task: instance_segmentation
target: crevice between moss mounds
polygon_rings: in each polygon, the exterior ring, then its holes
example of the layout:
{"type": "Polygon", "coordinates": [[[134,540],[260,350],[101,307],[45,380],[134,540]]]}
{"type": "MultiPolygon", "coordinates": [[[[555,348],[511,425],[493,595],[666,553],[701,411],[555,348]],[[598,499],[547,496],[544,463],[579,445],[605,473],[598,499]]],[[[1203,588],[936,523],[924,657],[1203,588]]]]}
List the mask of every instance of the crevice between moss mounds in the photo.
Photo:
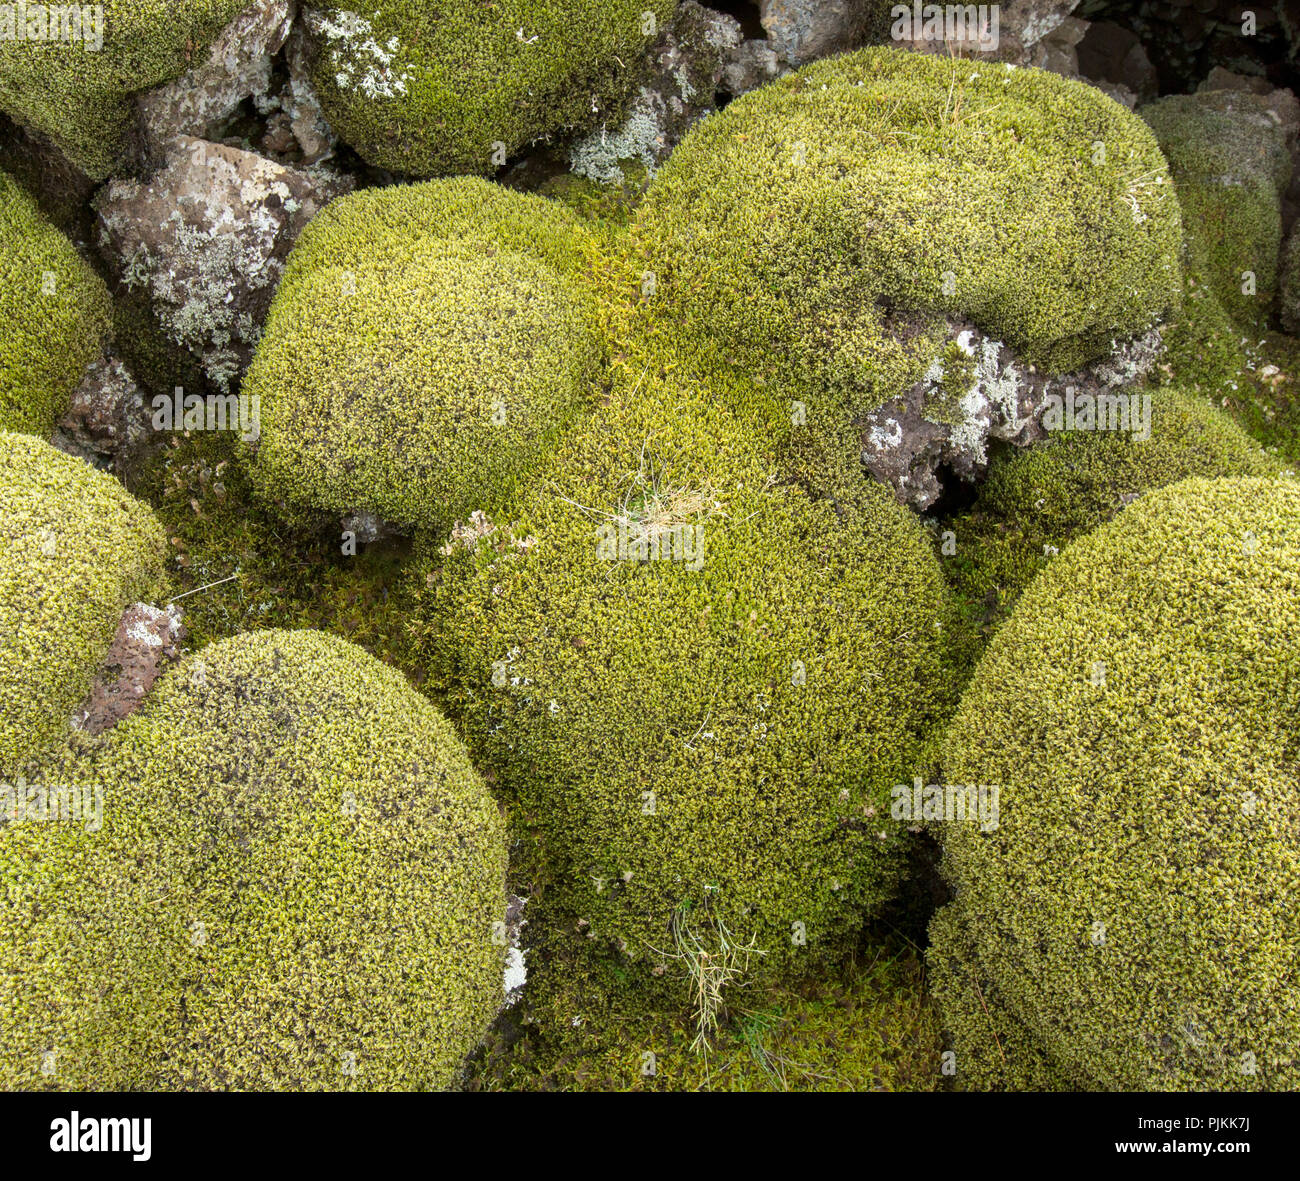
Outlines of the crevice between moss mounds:
{"type": "Polygon", "coordinates": [[[1015,350],[968,322],[948,321],[946,335],[951,345],[905,393],[858,420],[864,466],[874,479],[891,487],[900,502],[925,510],[941,497],[946,471],[966,481],[975,481],[987,464],[989,443],[994,439],[1024,447],[1049,437],[1040,419],[1051,394],[1064,398],[1071,389],[1076,398],[1119,395],[1148,376],[1161,351],[1161,335],[1157,328],[1118,344],[1109,355],[1067,375],[1046,375],[1020,357],[1015,350]]]}

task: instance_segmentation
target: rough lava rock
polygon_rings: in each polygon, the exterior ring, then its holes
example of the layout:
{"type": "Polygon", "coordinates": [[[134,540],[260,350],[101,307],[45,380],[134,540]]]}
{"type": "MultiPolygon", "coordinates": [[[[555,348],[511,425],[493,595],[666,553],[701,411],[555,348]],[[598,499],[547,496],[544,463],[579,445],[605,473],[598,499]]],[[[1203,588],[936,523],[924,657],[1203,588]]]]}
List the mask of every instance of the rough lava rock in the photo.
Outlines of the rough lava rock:
{"type": "Polygon", "coordinates": [[[745,40],[734,52],[723,71],[723,87],[732,97],[739,96],[768,83],[789,70],[767,40],[745,40]]]}
{"type": "Polygon", "coordinates": [[[350,190],[355,182],[324,170],[306,171],[289,168],[247,152],[182,135],[172,142],[165,167],[147,182],[113,180],[95,200],[100,248],[125,287],[146,289],[159,322],[171,342],[197,356],[212,387],[224,393],[248,366],[288,251],[304,227],[332,199],[350,190]]]}
{"type": "Polygon", "coordinates": [[[142,704],[157,678],[179,655],[179,647],[185,636],[181,610],[173,604],[160,608],[144,603],[135,603],[123,613],[110,648],[94,680],[90,693],[71,718],[72,727],[94,735],[101,734],[135,712],[142,704]]]}
{"type": "Polygon", "coordinates": [[[884,404],[861,421],[862,463],[875,480],[892,487],[899,502],[925,510],[943,493],[941,467],[966,481],[974,481],[987,463],[987,445],[993,438],[1023,447],[1048,438],[1040,417],[1050,394],[1065,397],[1069,389],[1078,397],[1122,394],[1149,374],[1161,351],[1161,336],[1156,329],[1117,345],[1111,354],[1071,374],[1047,376],[1024,362],[1012,349],[968,323],[949,322],[948,336],[971,362],[959,393],[943,392],[945,374],[942,360],[936,360],[924,377],[901,396],[884,404]]]}
{"type": "Polygon", "coordinates": [[[180,135],[204,139],[213,125],[229,117],[245,99],[266,96],[272,85],[272,58],[281,50],[292,27],[295,13],[295,0],[259,0],[233,20],[213,43],[206,61],[195,66],[179,78],[144,94],[137,101],[141,128],[150,155],[165,154],[167,145],[180,135]]]}
{"type": "Polygon", "coordinates": [[[1079,73],[1093,83],[1108,83],[1122,88],[1135,95],[1138,102],[1145,103],[1157,97],[1159,86],[1156,71],[1140,39],[1129,29],[1112,22],[1100,21],[1088,26],[1077,50],[1079,73]]]}
{"type": "Polygon", "coordinates": [[[51,440],[52,444],[67,453],[78,456],[100,469],[113,471],[120,478],[130,469],[133,460],[148,437],[150,424],[142,393],[127,369],[118,358],[106,355],[91,363],[82,382],[72,394],[69,406],[51,440]]]}
{"type": "Polygon", "coordinates": [[[285,56],[289,72],[289,80],[280,97],[281,108],[289,123],[289,128],[298,144],[304,165],[316,164],[332,156],[337,149],[338,139],[324,115],[315,89],[310,79],[312,63],[305,31],[296,23],[286,43],[285,56]]]}
{"type": "Polygon", "coordinates": [[[913,39],[891,37],[894,43],[909,50],[944,55],[953,53],[1022,65],[1048,68],[1060,73],[1073,69],[1067,76],[1077,76],[1077,63],[1065,49],[1071,49],[1082,33],[1073,25],[1061,41],[1050,41],[1078,5],[1081,0],[1007,0],[998,6],[997,43],[992,45],[993,24],[980,33],[985,45],[966,39],[948,43],[941,38],[927,38],[922,35],[923,30],[912,29],[913,39]]]}
{"type": "MultiPolygon", "coordinates": [[[[732,17],[704,7],[693,0],[684,1],[648,56],[650,74],[631,102],[629,113],[617,130],[601,128],[574,142],[569,152],[572,171],[602,183],[621,183],[625,176],[619,162],[637,160],[652,173],[696,120],[716,109],[715,96],[725,86],[724,75],[738,81],[741,75],[729,70],[742,48],[743,36],[740,24],[732,17]]],[[[768,79],[755,73],[756,85],[768,79]]]]}
{"type": "Polygon", "coordinates": [[[761,0],[761,21],[773,50],[781,60],[792,66],[804,65],[812,60],[861,46],[878,15],[881,5],[875,0],[761,0]]]}

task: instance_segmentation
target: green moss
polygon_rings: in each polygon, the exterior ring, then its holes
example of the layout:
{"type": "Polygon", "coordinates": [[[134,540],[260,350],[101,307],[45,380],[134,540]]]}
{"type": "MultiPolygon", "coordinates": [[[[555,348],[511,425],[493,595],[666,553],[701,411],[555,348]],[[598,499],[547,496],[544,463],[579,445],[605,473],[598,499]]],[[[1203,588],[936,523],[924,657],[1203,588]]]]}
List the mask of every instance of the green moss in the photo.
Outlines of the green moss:
{"type": "Polygon", "coordinates": [[[289,260],[243,392],[261,398],[262,433],[253,471],[265,498],[336,513],[364,507],[395,521],[445,529],[455,517],[503,498],[539,464],[555,435],[592,397],[603,357],[596,308],[585,281],[593,242],[574,215],[549,202],[475,180],[463,179],[361,193],[333,203],[306,229],[289,260]]]}
{"type": "Polygon", "coordinates": [[[1289,890],[1300,874],[1296,797],[1300,726],[1300,485],[1285,479],[1193,479],[1149,493],[1061,555],[1028,590],[980,663],[948,735],[945,782],[1000,785],[999,824],[991,833],[963,824],[945,825],[944,871],[956,894],[949,919],[933,928],[938,997],[959,1058],[972,1066],[972,1085],[999,1085],[976,1064],[997,1061],[989,1036],[1003,1007],[1056,1079],[1083,1090],[1294,1090],[1300,1080],[1293,958],[1300,932],[1289,890]],[[975,1027],[964,977],[994,987],[993,1019],[975,1027]],[[966,974],[943,967],[945,956],[970,964],[966,974]]]}
{"type": "Polygon", "coordinates": [[[108,331],[110,300],[105,284],[78,255],[70,242],[44,219],[33,200],[9,177],[0,171],[0,338],[0,430],[14,430],[49,436],[89,363],[101,352],[108,331]]]}
{"type": "Polygon", "coordinates": [[[205,48],[233,18],[248,7],[247,0],[104,0],[101,49],[92,52],[93,36],[79,40],[0,40],[0,108],[17,122],[47,136],[71,161],[96,180],[104,180],[121,160],[132,116],[132,96],[177,77],[203,55],[205,48]]]}
{"type": "Polygon", "coordinates": [[[25,822],[0,829],[0,876],[9,913],[0,928],[0,993],[8,1016],[0,1036],[0,1078],[6,1088],[337,1090],[437,1089],[449,1086],[501,1003],[503,951],[493,925],[504,918],[505,849],[500,815],[448,723],[395,673],[343,641],[314,632],[263,632],[206,648],[161,678],[142,710],[70,759],[59,773],[102,792],[103,826],[25,822]],[[41,1074],[41,1053],[55,1051],[55,1074],[41,1074]]]}
{"type": "Polygon", "coordinates": [[[938,1000],[945,1034],[941,1042],[952,1084],[957,1090],[1034,1092],[1071,1091],[1079,1087],[1055,1065],[1005,1002],[993,980],[982,970],[977,958],[977,945],[957,906],[941,908],[931,923],[927,964],[929,988],[938,1000]]]}
{"type": "Polygon", "coordinates": [[[1279,265],[1278,301],[1279,320],[1284,331],[1294,336],[1300,336],[1300,234],[1293,231],[1289,236],[1284,246],[1279,265]]]}
{"type": "Polygon", "coordinates": [[[494,159],[500,144],[507,156],[546,136],[615,120],[636,81],[641,55],[675,10],[675,0],[616,0],[598,6],[569,0],[513,0],[488,6],[468,0],[447,0],[433,8],[419,0],[375,0],[362,15],[341,4],[326,4],[307,22],[319,50],[313,77],[325,114],[336,131],[371,164],[412,175],[489,174],[505,159],[494,159]],[[644,14],[655,18],[650,29],[644,14]]]}
{"type": "MultiPolygon", "coordinates": [[[[1201,400],[1169,389],[1151,392],[1151,437],[1143,442],[1122,431],[1078,431],[1055,433],[1046,443],[1025,449],[1005,450],[995,456],[973,508],[940,527],[953,533],[956,552],[944,561],[963,599],[998,622],[1004,617],[1029,581],[1054,560],[1051,553],[1111,518],[1138,496],[1192,476],[1273,476],[1284,467],[1226,415],[1201,400]]],[[[1145,396],[1142,391],[1131,391],[1132,398],[1145,396]]]]}
{"type": "MultiPolygon", "coordinates": [[[[469,1083],[474,1090],[660,1091],[929,1091],[942,1082],[938,1020],[923,986],[921,965],[908,948],[887,946],[794,987],[753,989],[708,1050],[696,1050],[691,1022],[662,1015],[650,1016],[584,1003],[558,1027],[542,1015],[530,1013],[518,1039],[510,1041],[503,1035],[490,1042],[469,1083]]],[[[573,965],[562,960],[566,974],[573,965]]],[[[540,969],[550,974],[552,962],[540,969]]]]}
{"type": "Polygon", "coordinates": [[[1207,286],[1232,321],[1244,328],[1258,330],[1267,322],[1276,285],[1281,232],[1280,195],[1288,183],[1292,166],[1283,130],[1260,97],[1235,91],[1215,91],[1167,97],[1143,108],[1140,114],[1155,132],[1174,179],[1186,234],[1187,270],[1207,286]],[[1254,278],[1254,289],[1247,292],[1247,272],[1254,278]]]}
{"type": "Polygon", "coordinates": [[[1259,340],[1251,342],[1247,353],[1249,364],[1240,381],[1223,391],[1220,404],[1272,451],[1276,452],[1289,467],[1300,467],[1300,339],[1269,332],[1259,340]]]}
{"type": "Polygon", "coordinates": [[[89,692],[94,674],[110,646],[123,610],[134,601],[150,599],[161,592],[163,536],[153,516],[112,478],[30,436],[0,432],[0,775],[12,776],[43,755],[67,732],[71,713],[89,692]]]}
{"type": "Polygon", "coordinates": [[[711,337],[746,370],[773,374],[812,392],[838,391],[870,411],[915,382],[946,345],[942,315],[969,318],[1043,368],[1066,371],[1108,350],[1116,336],[1141,332],[1178,304],[1180,215],[1156,141],[1146,125],[1094,88],[1049,73],[877,48],[820,61],[745,96],[692,129],[651,185],[633,227],[665,304],[681,314],[691,334],[711,337]]]}
{"type": "Polygon", "coordinates": [[[248,631],[272,628],[312,628],[332,632],[361,646],[386,663],[410,671],[404,636],[404,605],[398,593],[409,544],[398,538],[355,547],[355,553],[345,552],[343,529],[338,522],[321,529],[293,526],[255,499],[249,475],[239,460],[237,439],[227,431],[178,434],[134,470],[130,489],[153,507],[168,536],[167,571],[183,609],[189,643],[195,648],[248,631]]]}
{"type": "Polygon", "coordinates": [[[546,866],[547,893],[598,940],[621,950],[624,979],[637,986],[665,971],[677,937],[720,948],[723,935],[763,951],[749,962],[754,979],[784,980],[841,956],[867,916],[883,904],[898,881],[907,833],[882,817],[882,806],[953,692],[944,658],[949,606],[939,571],[918,524],[883,488],[864,484],[856,501],[835,509],[785,482],[764,422],[728,411],[706,374],[633,341],[615,370],[611,394],[596,416],[574,429],[546,475],[483,535],[426,539],[425,606],[417,640],[432,683],[515,803],[521,845],[546,866]],[[636,537],[658,540],[659,559],[637,560],[636,537]]]}

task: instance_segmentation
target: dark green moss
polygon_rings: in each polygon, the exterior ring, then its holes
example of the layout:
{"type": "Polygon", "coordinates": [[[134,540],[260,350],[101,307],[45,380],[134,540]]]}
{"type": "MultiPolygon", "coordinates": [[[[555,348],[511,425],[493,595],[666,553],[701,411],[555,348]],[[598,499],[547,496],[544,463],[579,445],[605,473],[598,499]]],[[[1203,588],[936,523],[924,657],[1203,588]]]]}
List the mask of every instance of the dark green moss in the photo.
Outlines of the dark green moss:
{"type": "Polygon", "coordinates": [[[673,13],[676,0],[613,0],[597,5],[569,0],[517,0],[505,5],[485,5],[469,0],[447,0],[433,7],[418,0],[375,0],[362,15],[342,4],[324,4],[306,22],[320,51],[313,78],[329,123],[369,163],[410,175],[490,174],[518,151],[540,138],[616,119],[638,77],[641,55],[673,13]]]}

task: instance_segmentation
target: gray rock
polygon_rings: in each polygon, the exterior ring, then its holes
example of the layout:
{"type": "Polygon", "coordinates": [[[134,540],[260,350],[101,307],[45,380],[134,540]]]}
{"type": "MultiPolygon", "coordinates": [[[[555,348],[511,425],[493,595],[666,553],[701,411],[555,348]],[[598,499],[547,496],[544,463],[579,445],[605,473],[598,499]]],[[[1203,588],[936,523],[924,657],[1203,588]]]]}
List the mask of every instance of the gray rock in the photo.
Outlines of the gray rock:
{"type": "Polygon", "coordinates": [[[761,20],[772,49],[783,62],[795,66],[863,45],[873,24],[879,22],[881,6],[874,0],[761,0],[761,20]]]}
{"type": "Polygon", "coordinates": [[[694,122],[716,109],[715,95],[724,87],[724,75],[743,43],[741,25],[734,18],[707,8],[692,0],[684,1],[650,53],[648,78],[632,101],[628,115],[617,129],[602,128],[574,142],[569,151],[570,166],[573,172],[602,183],[621,183],[624,178],[622,163],[637,161],[652,173],[694,122]]]}
{"type": "Polygon", "coordinates": [[[1023,51],[1027,51],[1056,31],[1078,6],[1081,0],[1005,0],[999,7],[1000,39],[1011,42],[1023,51]]]}
{"type": "Polygon", "coordinates": [[[331,157],[337,149],[338,139],[324,115],[310,77],[312,66],[309,40],[300,24],[295,26],[286,43],[285,54],[290,78],[280,97],[281,108],[288,119],[291,131],[297,141],[305,165],[316,164],[331,157]]]}
{"type": "Polygon", "coordinates": [[[127,473],[149,435],[149,417],[141,391],[124,365],[112,356],[104,356],[91,363],[84,378],[73,394],[51,442],[65,452],[78,456],[104,470],[111,470],[120,478],[127,473]]]}
{"type": "Polygon", "coordinates": [[[280,165],[255,154],[189,137],[172,139],[166,165],[146,183],[130,180],[111,181],[95,199],[100,249],[125,287],[146,291],[158,322],[171,343],[197,357],[211,386],[224,393],[247,367],[287,255],[298,234],[324,205],[353,186],[353,181],[322,170],[302,171],[280,165]]]}
{"type": "Polygon", "coordinates": [[[738,96],[764,85],[788,71],[789,67],[784,64],[767,41],[745,40],[738,46],[725,66],[723,74],[723,87],[731,96],[738,96]]]}
{"type": "Polygon", "coordinates": [[[1067,15],[1053,30],[1031,45],[1027,64],[1048,70],[1065,77],[1078,78],[1080,74],[1078,47],[1090,29],[1089,22],[1067,15]]]}
{"type": "Polygon", "coordinates": [[[171,603],[162,609],[142,602],[129,607],[121,617],[112,643],[94,679],[90,693],[70,718],[72,727],[94,735],[103,733],[139,709],[157,678],[167,665],[178,658],[180,644],[185,637],[181,609],[171,603]]]}
{"type": "Polygon", "coordinates": [[[272,83],[272,58],[279,52],[289,34],[295,11],[295,0],[256,0],[218,35],[206,59],[175,80],[145,93],[137,101],[140,123],[151,157],[165,156],[168,143],[179,135],[205,139],[214,125],[231,116],[244,100],[266,95],[272,83]]]}
{"type": "Polygon", "coordinates": [[[943,362],[937,360],[922,379],[900,397],[890,401],[859,422],[863,464],[876,480],[892,487],[899,501],[923,510],[933,504],[943,491],[941,468],[964,480],[973,481],[987,464],[988,443],[995,439],[1023,447],[1048,437],[1041,418],[1050,396],[1073,390],[1076,396],[1123,393],[1146,377],[1159,356],[1162,341],[1157,330],[1117,345],[1110,355],[1073,374],[1047,376],[1021,360],[1008,346],[987,336],[970,323],[951,322],[947,334],[973,362],[973,372],[960,391],[945,390],[943,362]]]}
{"type": "Polygon", "coordinates": [[[1054,68],[1055,72],[1066,73],[1072,68],[1071,50],[1077,27],[1058,32],[1081,0],[1008,0],[990,8],[996,10],[996,21],[990,11],[986,28],[959,29],[951,42],[944,36],[927,35],[926,26],[919,28],[910,20],[905,24],[890,24],[890,37],[894,42],[907,49],[944,55],[958,53],[973,57],[981,56],[1018,65],[1054,68]],[[1056,41],[1048,41],[1056,33],[1056,41]]]}
{"type": "Polygon", "coordinates": [[[1112,22],[1103,21],[1091,24],[1077,49],[1079,71],[1084,78],[1095,83],[1107,83],[1123,87],[1143,103],[1155,99],[1159,90],[1157,74],[1142,42],[1131,30],[1112,22]]]}

